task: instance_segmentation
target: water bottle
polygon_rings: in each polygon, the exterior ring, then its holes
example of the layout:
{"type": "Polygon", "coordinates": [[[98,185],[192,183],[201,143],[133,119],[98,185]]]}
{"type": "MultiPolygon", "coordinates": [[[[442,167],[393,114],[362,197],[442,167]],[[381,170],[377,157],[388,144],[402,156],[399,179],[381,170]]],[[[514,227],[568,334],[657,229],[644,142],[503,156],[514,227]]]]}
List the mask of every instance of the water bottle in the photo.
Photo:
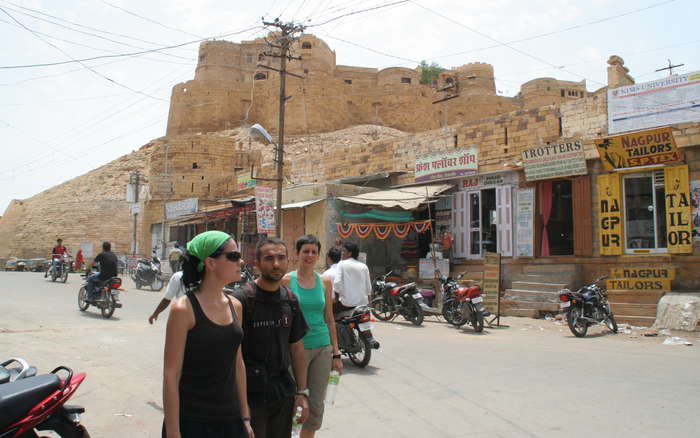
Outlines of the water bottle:
{"type": "Polygon", "coordinates": [[[302,423],[299,422],[301,418],[303,410],[302,406],[297,406],[295,413],[292,420],[292,427],[291,438],[300,438],[301,434],[302,427],[302,423]]]}
{"type": "Polygon", "coordinates": [[[336,394],[340,379],[340,373],[336,370],[332,370],[329,375],[329,379],[327,389],[325,402],[326,406],[333,406],[335,401],[336,394]]]}

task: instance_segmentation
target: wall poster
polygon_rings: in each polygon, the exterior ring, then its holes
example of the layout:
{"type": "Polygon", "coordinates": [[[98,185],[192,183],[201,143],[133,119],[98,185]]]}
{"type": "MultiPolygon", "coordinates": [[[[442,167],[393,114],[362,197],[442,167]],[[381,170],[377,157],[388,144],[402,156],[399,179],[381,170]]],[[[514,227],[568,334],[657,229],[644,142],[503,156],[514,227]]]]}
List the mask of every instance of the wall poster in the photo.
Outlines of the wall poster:
{"type": "Polygon", "coordinates": [[[535,192],[534,188],[517,189],[517,201],[516,221],[517,225],[516,238],[516,257],[530,257],[534,256],[534,212],[535,192]]]}
{"type": "Polygon", "coordinates": [[[275,230],[275,191],[271,187],[259,186],[255,186],[256,210],[258,233],[263,234],[274,234],[275,230]]]}

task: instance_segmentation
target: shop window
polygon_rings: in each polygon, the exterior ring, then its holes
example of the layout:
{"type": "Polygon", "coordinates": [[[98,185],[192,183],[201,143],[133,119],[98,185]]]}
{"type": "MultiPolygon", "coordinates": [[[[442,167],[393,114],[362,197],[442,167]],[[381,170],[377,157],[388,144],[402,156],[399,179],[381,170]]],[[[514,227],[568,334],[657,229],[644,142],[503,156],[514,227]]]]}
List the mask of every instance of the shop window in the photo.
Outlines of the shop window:
{"type": "Polygon", "coordinates": [[[345,79],[344,82],[346,84],[352,84],[352,80],[350,79],[345,79]]]}
{"type": "Polygon", "coordinates": [[[658,171],[651,173],[638,173],[623,176],[624,224],[625,248],[627,252],[634,252],[638,249],[649,249],[652,253],[656,250],[665,250],[667,246],[666,212],[664,178],[664,171],[658,171]]]}
{"type": "Polygon", "coordinates": [[[309,42],[303,42],[302,45],[302,49],[311,49],[312,47],[311,43],[309,42]]]}

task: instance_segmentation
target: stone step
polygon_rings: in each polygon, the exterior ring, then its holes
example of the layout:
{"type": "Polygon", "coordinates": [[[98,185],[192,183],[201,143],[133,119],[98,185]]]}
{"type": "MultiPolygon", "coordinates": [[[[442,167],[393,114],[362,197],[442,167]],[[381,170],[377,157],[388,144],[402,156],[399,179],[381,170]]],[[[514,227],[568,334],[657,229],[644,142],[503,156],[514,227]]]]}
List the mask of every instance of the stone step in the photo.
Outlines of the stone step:
{"type": "Polygon", "coordinates": [[[651,327],[654,323],[656,318],[647,316],[635,316],[619,315],[615,315],[615,318],[618,323],[625,323],[630,325],[635,326],[651,327]]]}
{"type": "Polygon", "coordinates": [[[549,265],[533,264],[529,264],[523,267],[523,273],[530,275],[543,275],[548,276],[553,274],[558,275],[567,275],[576,276],[578,270],[578,266],[571,264],[555,264],[549,265]]]}
{"type": "Polygon", "coordinates": [[[538,291],[515,289],[507,289],[503,298],[514,301],[540,302],[547,303],[559,303],[559,293],[551,291],[538,291]]]}
{"type": "Polygon", "coordinates": [[[607,293],[609,302],[614,303],[624,303],[647,304],[657,304],[660,299],[666,292],[660,291],[644,291],[622,290],[608,290],[607,293]]]}
{"type": "Polygon", "coordinates": [[[512,281],[512,289],[521,290],[544,291],[550,291],[557,292],[562,289],[566,287],[566,283],[537,282],[519,281],[512,281]]]}
{"type": "Polygon", "coordinates": [[[550,312],[554,313],[560,310],[558,303],[541,302],[533,301],[517,301],[505,299],[501,299],[501,309],[528,309],[537,310],[545,312],[550,312]]]}
{"type": "Polygon", "coordinates": [[[528,274],[524,275],[513,275],[513,282],[523,282],[546,283],[555,283],[564,284],[568,287],[572,289],[575,278],[568,274],[564,275],[531,275],[528,274]]]}
{"type": "Polygon", "coordinates": [[[617,303],[610,303],[612,308],[613,314],[616,316],[628,316],[626,315],[640,316],[655,317],[657,312],[657,304],[633,304],[625,303],[621,304],[617,303]]]}
{"type": "Polygon", "coordinates": [[[539,318],[541,313],[537,310],[531,309],[510,308],[501,310],[501,315],[506,316],[526,317],[533,318],[539,318]]]}

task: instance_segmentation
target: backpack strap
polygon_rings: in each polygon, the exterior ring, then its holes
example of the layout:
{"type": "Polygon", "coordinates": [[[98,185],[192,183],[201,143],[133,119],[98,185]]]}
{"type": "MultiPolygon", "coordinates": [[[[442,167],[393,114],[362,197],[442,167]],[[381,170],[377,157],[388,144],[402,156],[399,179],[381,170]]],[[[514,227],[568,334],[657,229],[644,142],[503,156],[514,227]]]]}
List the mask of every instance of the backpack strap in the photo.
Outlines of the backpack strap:
{"type": "Polygon", "coordinates": [[[242,291],[243,291],[246,297],[245,304],[244,302],[245,320],[243,323],[251,322],[252,324],[253,319],[255,302],[255,296],[254,283],[248,282],[242,287],[242,291]]]}

